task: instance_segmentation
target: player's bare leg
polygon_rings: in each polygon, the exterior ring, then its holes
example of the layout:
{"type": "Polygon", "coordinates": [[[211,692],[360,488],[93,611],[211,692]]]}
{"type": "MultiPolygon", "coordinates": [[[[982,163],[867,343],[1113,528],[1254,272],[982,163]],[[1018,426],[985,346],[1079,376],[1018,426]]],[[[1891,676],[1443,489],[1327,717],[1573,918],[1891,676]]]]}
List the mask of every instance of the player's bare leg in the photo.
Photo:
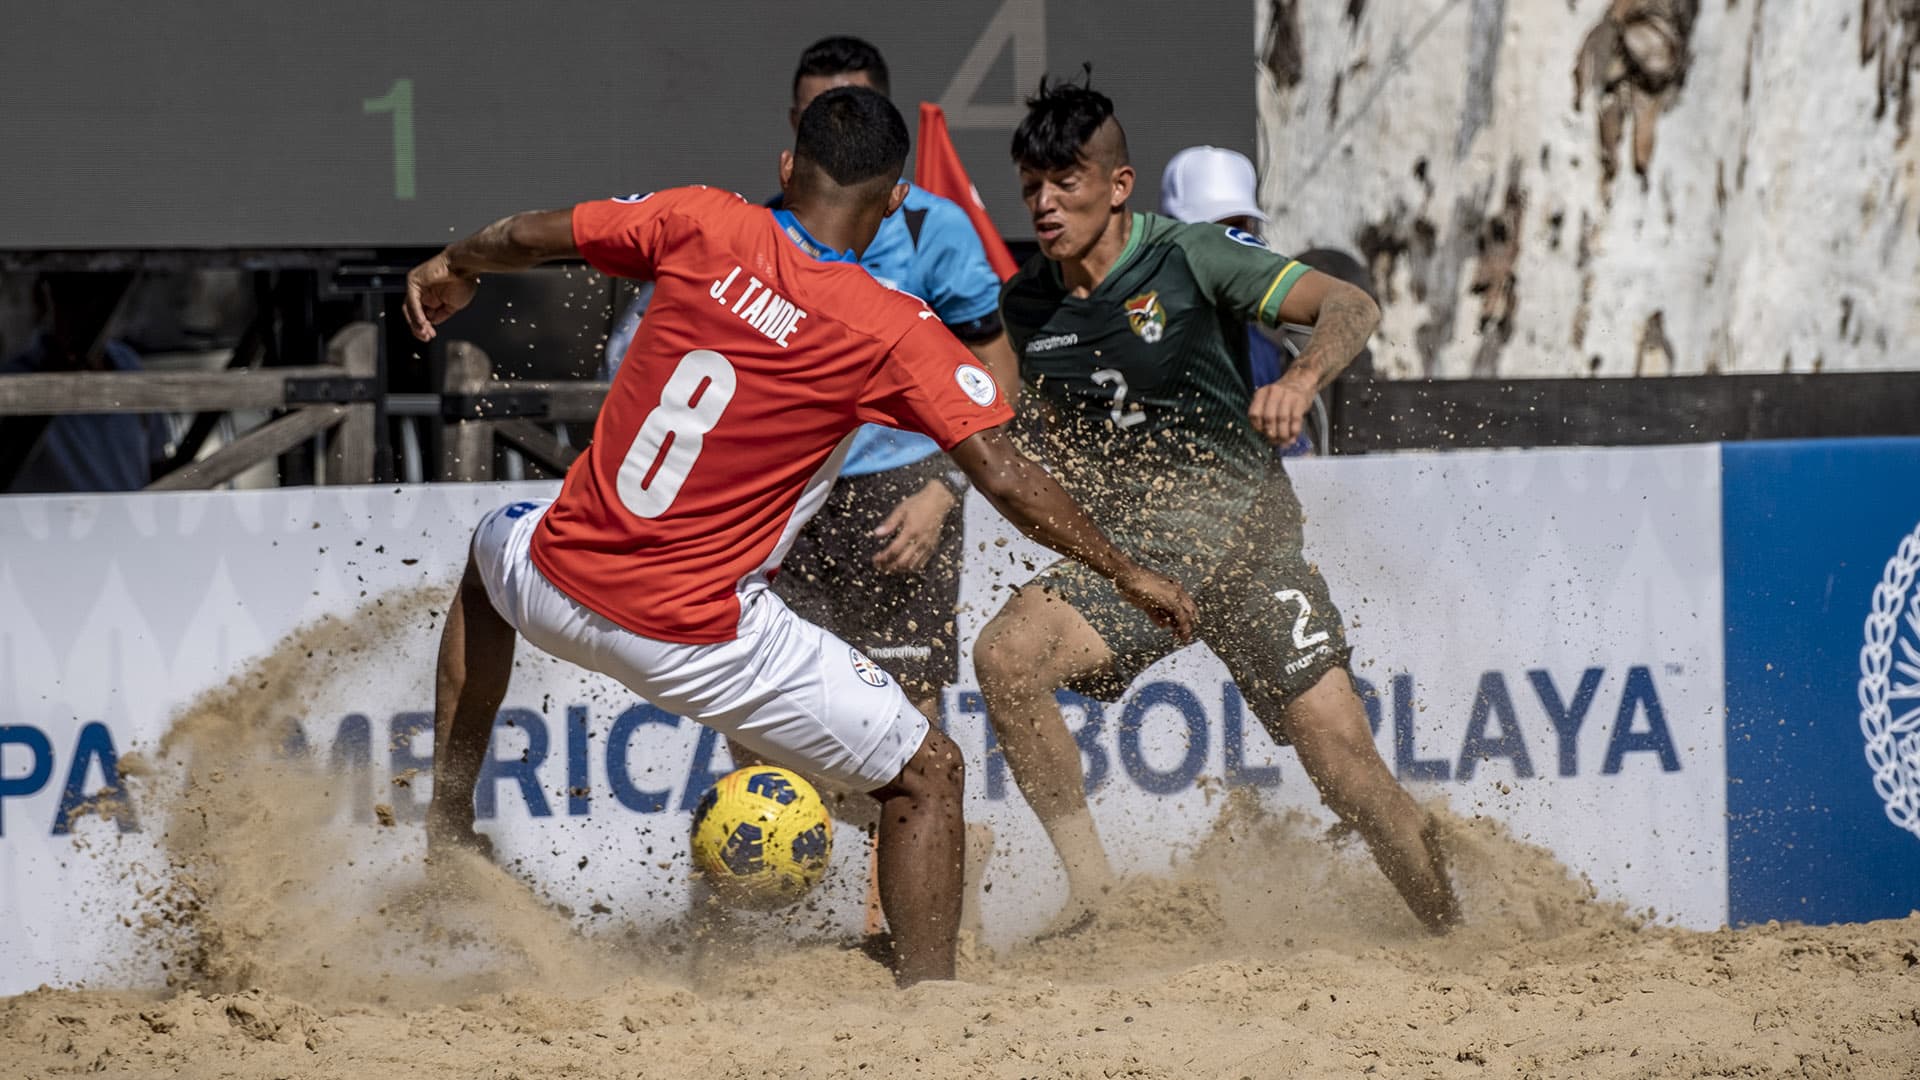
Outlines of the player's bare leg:
{"type": "Polygon", "coordinates": [[[1086,801],[1080,749],[1061,716],[1055,692],[1075,679],[1095,674],[1113,662],[1113,653],[1085,618],[1066,601],[1035,587],[1018,592],[981,632],[974,651],[975,668],[991,723],[1014,778],[1066,867],[1070,894],[1068,914],[1085,909],[1111,888],[1115,879],[1086,801]]]}
{"type": "MultiPolygon", "coordinates": [[[[970,823],[966,826],[960,930],[977,934],[982,926],[979,908],[979,893],[986,866],[993,852],[994,832],[984,824],[970,823]]],[[[885,912],[881,898],[877,834],[871,832],[868,856],[868,882],[863,933],[869,947],[890,954],[892,949],[885,912]]],[[[922,699],[913,703],[935,728],[939,728],[939,705],[937,699],[922,699]]],[[[860,804],[860,800],[843,800],[829,803],[835,816],[850,819],[865,816],[848,813],[860,804]]],[[[736,762],[742,765],[758,760],[749,750],[728,740],[736,762]]],[[[871,819],[853,822],[864,827],[872,824],[871,819]]]]}
{"type": "Polygon", "coordinates": [[[434,777],[426,819],[429,853],[448,846],[465,847],[491,857],[491,841],[474,831],[473,792],[487,752],[495,716],[505,696],[511,675],[517,633],[493,607],[471,554],[443,626],[436,671],[435,702],[434,777]]]}
{"type": "Polygon", "coordinates": [[[981,890],[986,867],[994,852],[995,836],[992,828],[982,823],[970,822],[965,827],[965,859],[963,876],[960,932],[979,936],[984,926],[980,908],[981,890]]]}
{"type": "Polygon", "coordinates": [[[1280,711],[1279,729],[1290,741],[1326,804],[1363,836],[1379,866],[1420,921],[1437,934],[1459,924],[1462,916],[1431,821],[1388,769],[1373,741],[1363,706],[1345,669],[1334,669],[1280,711]]]}
{"type": "Polygon", "coordinates": [[[920,747],[894,781],[872,792],[881,805],[877,859],[881,899],[892,934],[896,980],[903,986],[931,979],[953,979],[961,903],[964,854],[964,763],[958,747],[936,727],[931,728],[920,747]]]}
{"type": "MultiPolygon", "coordinates": [[[[863,932],[869,941],[885,941],[888,929],[880,891],[879,864],[876,832],[869,854],[869,881],[865,909],[863,932]]],[[[929,697],[914,700],[913,705],[925,717],[933,728],[940,729],[940,712],[938,699],[929,697]]]]}

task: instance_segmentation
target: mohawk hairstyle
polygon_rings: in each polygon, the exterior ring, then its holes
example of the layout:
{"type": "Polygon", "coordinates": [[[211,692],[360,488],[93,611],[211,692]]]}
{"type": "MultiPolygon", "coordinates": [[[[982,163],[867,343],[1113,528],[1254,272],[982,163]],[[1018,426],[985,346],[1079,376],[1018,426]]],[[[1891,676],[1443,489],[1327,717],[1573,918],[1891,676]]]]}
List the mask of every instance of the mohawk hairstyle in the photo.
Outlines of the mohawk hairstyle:
{"type": "MultiPolygon", "coordinates": [[[[1091,87],[1091,65],[1083,65],[1083,81],[1049,80],[1043,76],[1036,94],[1027,99],[1028,112],[1013,134],[1010,150],[1013,161],[1019,166],[1048,171],[1072,168],[1085,157],[1084,150],[1104,124],[1115,118],[1112,99],[1091,87]]],[[[1119,143],[1115,165],[1127,163],[1125,135],[1115,120],[1119,143]]]]}
{"type": "Polygon", "coordinates": [[[845,188],[882,178],[891,183],[902,175],[910,141],[904,119],[888,98],[868,88],[851,86],[832,89],[816,97],[800,117],[794,148],[795,158],[818,167],[836,184],[845,188]]]}

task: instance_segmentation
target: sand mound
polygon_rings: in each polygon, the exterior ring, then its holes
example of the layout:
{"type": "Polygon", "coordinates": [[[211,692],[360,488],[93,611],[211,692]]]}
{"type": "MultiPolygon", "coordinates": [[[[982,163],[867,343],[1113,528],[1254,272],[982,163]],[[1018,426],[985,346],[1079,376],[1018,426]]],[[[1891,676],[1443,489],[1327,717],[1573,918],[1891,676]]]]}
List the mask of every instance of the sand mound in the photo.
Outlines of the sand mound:
{"type": "Polygon", "coordinates": [[[1257,1077],[1289,1075],[1675,1077],[1703,1075],[1913,1077],[1920,1038],[1920,916],[1868,925],[1695,933],[1645,925],[1490,820],[1442,816],[1470,925],[1443,940],[1425,935],[1355,841],[1298,814],[1274,815],[1240,792],[1173,878],[1128,881],[1076,932],[994,953],[966,942],[959,981],[895,991],[885,968],[853,948],[756,937],[742,952],[702,954],[667,935],[589,937],[519,880],[475,857],[423,866],[417,829],[343,829],[333,818],[327,773],[285,749],[285,720],[319,685],[352,675],[397,637],[429,631],[438,592],[375,601],[352,620],[322,622],[292,637],[270,658],[185,711],[150,765],[133,778],[145,805],[165,807],[168,872],[141,915],[153,947],[167,955],[170,989],[160,993],[42,990],[0,1002],[0,1072],[11,1079],[91,1072],[132,1076],[497,1077],[1257,1077]]]}
{"type": "Polygon", "coordinates": [[[607,985],[632,970],[629,962],[614,963],[615,945],[580,937],[563,914],[510,875],[479,857],[455,854],[427,867],[418,829],[344,827],[338,820],[340,775],[292,747],[293,719],[320,690],[392,655],[403,637],[431,632],[445,602],[444,590],[422,589],[376,598],[345,619],[324,618],[289,636],[274,652],[182,710],[154,756],[131,780],[145,804],[163,808],[169,875],[140,919],[146,937],[165,955],[169,984],[210,994],[264,988],[323,1005],[450,1002],[509,987],[580,989],[607,985]]]}
{"type": "Polygon", "coordinates": [[[786,952],[696,992],[641,976],[582,996],[530,991],[478,995],[456,1006],[314,1008],[268,993],[144,995],[37,991],[0,1004],[0,1053],[10,1076],[37,1077],[95,1071],[121,1075],[362,1077],[367,1075],[569,1077],[812,1075],[858,1077],[1235,1077],[1353,1075],[1464,1077],[1670,1077],[1725,1076],[1912,1077],[1920,1032],[1920,915],[1905,920],[1834,928],[1769,927],[1704,935],[1668,930],[1583,932],[1552,956],[1526,945],[1463,954],[1448,943],[1417,942],[1349,951],[1323,946],[1276,956],[1253,952],[1148,975],[1113,966],[1102,980],[1052,979],[1034,954],[987,971],[985,982],[931,984],[896,993],[877,966],[853,953],[812,948],[786,952]]]}

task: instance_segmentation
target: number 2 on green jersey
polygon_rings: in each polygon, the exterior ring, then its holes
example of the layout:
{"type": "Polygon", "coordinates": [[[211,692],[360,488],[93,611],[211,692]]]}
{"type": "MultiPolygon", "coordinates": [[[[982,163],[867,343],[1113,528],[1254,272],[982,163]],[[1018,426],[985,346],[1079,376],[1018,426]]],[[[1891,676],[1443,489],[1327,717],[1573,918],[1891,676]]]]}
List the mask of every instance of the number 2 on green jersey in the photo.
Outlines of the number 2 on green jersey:
{"type": "Polygon", "coordinates": [[[1112,386],[1114,391],[1113,402],[1110,412],[1111,418],[1116,425],[1123,428],[1137,425],[1147,420],[1145,413],[1137,409],[1131,411],[1125,410],[1125,403],[1128,392],[1128,387],[1124,374],[1117,369],[1108,368],[1095,370],[1091,375],[1092,381],[1102,386],[1112,386]]]}

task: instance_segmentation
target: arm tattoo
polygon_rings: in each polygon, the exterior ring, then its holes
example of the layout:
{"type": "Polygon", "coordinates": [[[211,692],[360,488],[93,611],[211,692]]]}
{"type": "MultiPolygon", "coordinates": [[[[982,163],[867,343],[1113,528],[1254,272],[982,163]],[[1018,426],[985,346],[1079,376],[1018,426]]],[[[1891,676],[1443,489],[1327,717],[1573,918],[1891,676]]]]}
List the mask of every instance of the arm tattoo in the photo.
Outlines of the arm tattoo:
{"type": "Polygon", "coordinates": [[[512,242],[512,218],[504,218],[447,247],[446,253],[450,264],[459,271],[467,273],[519,269],[527,264],[512,242]]]}
{"type": "Polygon", "coordinates": [[[1365,347],[1379,320],[1379,310],[1369,296],[1357,289],[1336,289],[1329,293],[1320,305],[1309,341],[1289,369],[1301,369],[1314,377],[1316,390],[1328,386],[1365,347]]]}
{"type": "Polygon", "coordinates": [[[571,237],[570,211],[539,211],[513,215],[500,220],[449,246],[446,251],[449,264],[456,272],[469,275],[481,272],[522,270],[570,254],[571,237]]]}

